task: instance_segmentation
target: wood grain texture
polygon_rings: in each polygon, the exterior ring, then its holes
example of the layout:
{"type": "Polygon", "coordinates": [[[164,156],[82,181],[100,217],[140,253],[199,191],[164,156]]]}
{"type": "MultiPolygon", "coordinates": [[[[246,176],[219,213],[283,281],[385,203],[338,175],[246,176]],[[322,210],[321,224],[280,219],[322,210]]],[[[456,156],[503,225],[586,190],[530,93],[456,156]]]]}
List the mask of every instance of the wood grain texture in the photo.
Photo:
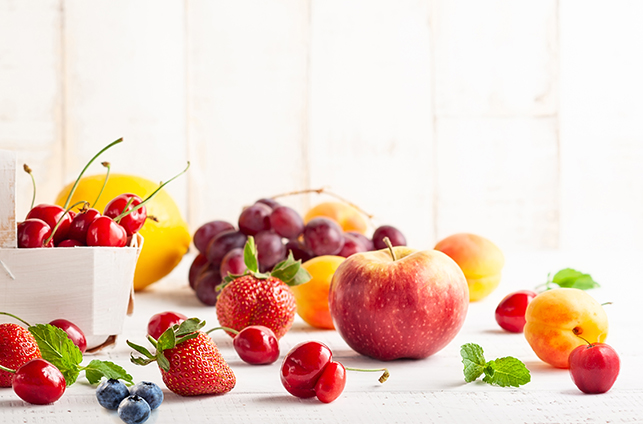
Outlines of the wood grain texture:
{"type": "MultiPolygon", "coordinates": [[[[189,33],[189,127],[190,155],[195,165],[191,173],[191,220],[194,226],[215,219],[225,219],[235,223],[241,210],[258,199],[306,187],[306,162],[305,151],[306,131],[309,13],[308,1],[190,1],[188,11],[189,33]]],[[[284,201],[301,209],[301,197],[284,201]]]]}
{"type": "Polygon", "coordinates": [[[6,150],[0,150],[0,248],[17,248],[16,196],[16,156],[15,152],[6,150]]]}
{"type": "MultiPolygon", "coordinates": [[[[89,1],[65,0],[65,24],[64,49],[65,71],[65,154],[66,158],[65,183],[72,182],[91,157],[111,142],[123,136],[124,142],[104,154],[87,174],[103,174],[104,170],[99,163],[105,159],[112,164],[112,171],[137,175],[156,181],[165,181],[184,169],[187,161],[186,109],[185,34],[184,2],[180,0],[158,2],[150,0],[89,1]]],[[[187,213],[187,178],[182,178],[167,186],[166,190],[173,196],[183,214],[187,213]]]]}
{"type": "Polygon", "coordinates": [[[62,174],[64,170],[62,130],[63,126],[61,87],[62,64],[61,47],[62,23],[61,0],[0,1],[0,148],[15,151],[20,169],[16,182],[16,199],[17,217],[21,220],[28,212],[33,190],[31,180],[21,169],[25,162],[33,169],[38,185],[37,203],[51,202],[62,181],[62,174]]]}
{"type": "MultiPolygon", "coordinates": [[[[349,2],[329,1],[313,1],[310,90],[310,137],[308,151],[310,162],[310,183],[312,187],[328,186],[375,216],[374,225],[388,224],[396,226],[406,235],[409,243],[420,248],[428,248],[433,237],[432,212],[433,187],[432,170],[433,163],[432,140],[431,67],[429,16],[429,2],[405,1],[399,2],[354,0],[349,2]]],[[[313,204],[322,200],[311,198],[313,204]]]]}

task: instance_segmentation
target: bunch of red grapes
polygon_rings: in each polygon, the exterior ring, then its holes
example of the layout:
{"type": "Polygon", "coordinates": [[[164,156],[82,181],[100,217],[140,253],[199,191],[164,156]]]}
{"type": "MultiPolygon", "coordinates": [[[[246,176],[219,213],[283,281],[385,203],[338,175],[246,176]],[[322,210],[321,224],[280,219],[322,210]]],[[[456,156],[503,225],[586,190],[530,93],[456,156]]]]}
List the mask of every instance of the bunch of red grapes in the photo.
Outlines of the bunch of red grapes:
{"type": "Polygon", "coordinates": [[[247,270],[244,261],[243,249],[248,237],[253,235],[257,249],[260,272],[268,272],[292,252],[294,259],[304,262],[316,256],[333,255],[347,257],[355,253],[386,248],[384,238],[388,237],[393,246],[406,245],[406,240],[402,233],[394,227],[386,225],[377,228],[370,239],[364,235],[356,232],[344,232],[334,220],[322,217],[314,218],[305,225],[302,218],[294,209],[280,204],[273,199],[263,198],[242,211],[238,220],[238,228],[226,221],[217,220],[205,223],[196,230],[192,240],[199,253],[191,265],[189,272],[189,283],[199,300],[206,305],[215,306],[222,281],[228,274],[241,275],[247,270]]]}

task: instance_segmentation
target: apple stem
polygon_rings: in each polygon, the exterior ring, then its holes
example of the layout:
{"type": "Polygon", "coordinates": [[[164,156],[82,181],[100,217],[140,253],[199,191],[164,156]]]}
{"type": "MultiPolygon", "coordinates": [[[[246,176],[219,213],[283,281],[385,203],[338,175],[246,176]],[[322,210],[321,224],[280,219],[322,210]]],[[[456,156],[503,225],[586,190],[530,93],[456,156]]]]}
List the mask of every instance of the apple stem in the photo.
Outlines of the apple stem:
{"type": "Polygon", "coordinates": [[[31,204],[30,209],[33,209],[35,201],[36,195],[36,184],[35,179],[32,173],[32,169],[26,164],[23,164],[23,167],[24,171],[30,175],[32,182],[33,190],[31,204]]]}
{"type": "Polygon", "coordinates": [[[330,191],[326,187],[315,189],[306,189],[294,191],[289,192],[276,195],[271,197],[271,199],[275,199],[281,197],[303,194],[311,193],[315,193],[320,194],[324,193],[330,196],[334,197],[351,206],[367,217],[371,221],[374,217],[373,215],[368,213],[361,208],[355,204],[340,196],[330,191]]]}
{"type": "Polygon", "coordinates": [[[111,165],[109,162],[105,161],[101,163],[103,166],[107,168],[106,175],[102,185],[101,189],[98,194],[96,199],[92,205],[90,207],[94,207],[98,202],[106,186],[110,173],[111,165]]]}
{"type": "Polygon", "coordinates": [[[27,326],[28,327],[32,326],[29,323],[17,316],[7,312],[0,312],[1,315],[4,315],[9,316],[21,322],[27,326]]]}
{"type": "Polygon", "coordinates": [[[388,248],[390,253],[393,260],[394,261],[398,260],[397,259],[394,251],[393,246],[389,238],[385,236],[383,240],[384,242],[388,248]]]}
{"type": "Polygon", "coordinates": [[[346,370],[362,372],[383,372],[383,373],[378,380],[380,383],[384,383],[389,378],[390,374],[387,368],[371,369],[364,369],[348,367],[345,367],[346,370]]]}
{"type": "Polygon", "coordinates": [[[240,333],[236,330],[228,327],[223,326],[219,326],[211,329],[205,332],[207,334],[209,334],[214,331],[219,330],[224,330],[227,332],[229,332],[235,334],[235,335],[240,333]]]}

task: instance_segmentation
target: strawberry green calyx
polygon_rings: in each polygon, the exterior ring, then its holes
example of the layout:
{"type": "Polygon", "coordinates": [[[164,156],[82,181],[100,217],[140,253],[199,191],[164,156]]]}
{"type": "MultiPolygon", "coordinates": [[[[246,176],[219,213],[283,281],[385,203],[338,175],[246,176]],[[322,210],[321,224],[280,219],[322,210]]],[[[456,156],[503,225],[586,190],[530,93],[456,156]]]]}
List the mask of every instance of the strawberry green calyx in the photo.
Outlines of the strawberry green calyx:
{"type": "Polygon", "coordinates": [[[276,264],[270,273],[263,273],[259,272],[258,253],[256,245],[253,237],[249,236],[244,248],[244,262],[247,269],[245,273],[241,275],[229,275],[224,278],[222,285],[224,286],[236,279],[248,275],[250,275],[258,279],[265,279],[271,277],[277,278],[289,286],[296,286],[310,281],[312,277],[307,270],[301,266],[301,260],[295,260],[291,250],[286,259],[276,264]]]}
{"type": "Polygon", "coordinates": [[[191,318],[167,329],[157,340],[148,335],[148,339],[157,351],[153,354],[144,347],[133,343],[128,340],[127,343],[130,347],[142,355],[144,357],[137,357],[132,354],[130,358],[131,362],[137,365],[147,365],[153,362],[157,362],[160,368],[167,372],[170,370],[170,363],[163,351],[172,349],[185,341],[196,338],[199,334],[199,330],[205,326],[205,322],[197,318],[191,318]]]}

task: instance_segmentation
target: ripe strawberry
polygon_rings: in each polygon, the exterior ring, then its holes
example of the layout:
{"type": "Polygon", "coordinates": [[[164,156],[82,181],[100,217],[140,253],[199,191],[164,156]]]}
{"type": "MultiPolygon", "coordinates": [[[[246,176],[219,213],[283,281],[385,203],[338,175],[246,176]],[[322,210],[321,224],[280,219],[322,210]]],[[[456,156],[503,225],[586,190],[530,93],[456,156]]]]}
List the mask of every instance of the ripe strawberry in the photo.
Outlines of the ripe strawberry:
{"type": "Polygon", "coordinates": [[[244,249],[244,254],[247,270],[243,276],[228,276],[224,280],[227,284],[222,290],[218,298],[216,306],[217,317],[220,325],[240,331],[244,328],[251,325],[262,325],[270,328],[278,339],[285,335],[292,325],[295,316],[296,306],[294,295],[288,286],[292,285],[301,284],[310,280],[311,276],[301,265],[301,261],[295,261],[291,252],[287,260],[276,264],[269,276],[258,272],[257,250],[253,239],[250,235],[244,249]]]}
{"type": "Polygon", "coordinates": [[[191,318],[166,330],[160,337],[157,342],[150,338],[155,344],[157,354],[152,354],[145,348],[127,341],[128,345],[145,357],[131,357],[131,361],[138,365],[146,365],[156,360],[161,371],[162,379],[170,391],[182,396],[189,396],[205,394],[221,394],[226,393],[233,389],[236,383],[236,377],[218,350],[215,344],[207,334],[199,331],[206,323],[196,318],[191,318]]]}
{"type": "MultiPolygon", "coordinates": [[[[41,358],[41,353],[34,337],[28,330],[16,324],[10,323],[4,323],[0,325],[0,365],[15,370],[24,364],[35,358],[41,358]]],[[[0,387],[11,387],[13,374],[0,370],[0,387]]]]}

